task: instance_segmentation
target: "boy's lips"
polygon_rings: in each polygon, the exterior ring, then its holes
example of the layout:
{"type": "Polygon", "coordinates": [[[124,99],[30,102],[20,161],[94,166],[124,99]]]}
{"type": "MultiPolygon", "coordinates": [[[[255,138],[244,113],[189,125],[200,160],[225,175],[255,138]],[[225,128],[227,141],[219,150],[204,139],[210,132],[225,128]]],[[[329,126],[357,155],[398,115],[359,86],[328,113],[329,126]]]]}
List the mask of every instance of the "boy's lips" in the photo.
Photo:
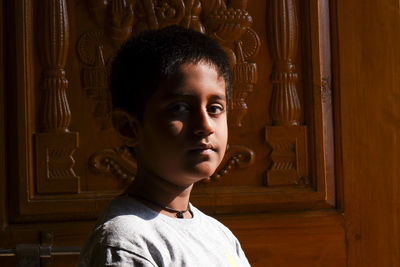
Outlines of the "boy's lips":
{"type": "Polygon", "coordinates": [[[214,149],[212,144],[210,143],[200,143],[196,145],[190,147],[189,150],[193,150],[212,149],[212,150],[214,149]]]}
{"type": "Polygon", "coordinates": [[[200,153],[198,154],[206,155],[216,151],[213,146],[212,144],[208,143],[203,143],[192,146],[188,150],[189,152],[200,153]]]}

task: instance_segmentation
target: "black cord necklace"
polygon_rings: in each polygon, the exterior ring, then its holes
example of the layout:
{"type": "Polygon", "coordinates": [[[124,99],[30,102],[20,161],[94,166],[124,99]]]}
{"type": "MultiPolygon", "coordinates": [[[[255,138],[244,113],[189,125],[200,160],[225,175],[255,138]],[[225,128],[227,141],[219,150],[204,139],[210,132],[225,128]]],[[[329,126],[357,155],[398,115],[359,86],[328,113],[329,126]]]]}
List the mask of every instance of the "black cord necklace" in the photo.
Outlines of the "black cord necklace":
{"type": "Polygon", "coordinates": [[[182,219],[184,219],[184,213],[188,212],[189,211],[191,212],[189,203],[188,205],[186,209],[187,210],[178,210],[171,208],[167,206],[162,205],[156,202],[150,200],[146,198],[139,195],[133,195],[129,193],[128,192],[128,196],[135,198],[138,198],[152,204],[161,208],[162,209],[172,213],[175,213],[177,218],[182,219]]]}

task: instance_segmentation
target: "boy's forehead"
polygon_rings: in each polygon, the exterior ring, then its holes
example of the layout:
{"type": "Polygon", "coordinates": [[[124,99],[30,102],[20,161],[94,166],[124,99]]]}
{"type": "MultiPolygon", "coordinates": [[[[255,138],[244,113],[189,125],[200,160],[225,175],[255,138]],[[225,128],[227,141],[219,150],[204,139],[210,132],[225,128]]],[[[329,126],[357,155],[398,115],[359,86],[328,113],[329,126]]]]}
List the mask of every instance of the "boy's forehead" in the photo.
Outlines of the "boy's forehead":
{"type": "Polygon", "coordinates": [[[219,74],[215,66],[211,64],[199,62],[200,63],[186,63],[181,65],[174,74],[167,78],[161,80],[159,86],[153,95],[160,97],[175,97],[188,96],[186,97],[194,96],[200,93],[206,93],[215,98],[226,99],[226,85],[224,77],[219,74]]]}

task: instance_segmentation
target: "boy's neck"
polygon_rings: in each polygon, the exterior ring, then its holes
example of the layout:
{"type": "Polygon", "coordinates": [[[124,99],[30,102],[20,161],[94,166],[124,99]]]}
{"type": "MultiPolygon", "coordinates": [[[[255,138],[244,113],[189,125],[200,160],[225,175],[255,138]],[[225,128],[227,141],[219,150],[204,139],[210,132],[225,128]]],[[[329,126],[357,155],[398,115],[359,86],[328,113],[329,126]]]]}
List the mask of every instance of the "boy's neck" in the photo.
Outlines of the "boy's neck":
{"type": "MultiPolygon", "coordinates": [[[[152,173],[144,172],[139,170],[134,180],[131,185],[127,188],[126,192],[133,196],[137,196],[140,198],[148,200],[150,202],[156,203],[162,206],[166,206],[173,209],[181,211],[187,209],[189,201],[191,191],[194,185],[192,184],[186,187],[177,186],[152,173]]],[[[156,210],[169,216],[169,214],[162,211],[156,207],[152,207],[156,210]]],[[[172,218],[175,215],[171,214],[172,218]]]]}

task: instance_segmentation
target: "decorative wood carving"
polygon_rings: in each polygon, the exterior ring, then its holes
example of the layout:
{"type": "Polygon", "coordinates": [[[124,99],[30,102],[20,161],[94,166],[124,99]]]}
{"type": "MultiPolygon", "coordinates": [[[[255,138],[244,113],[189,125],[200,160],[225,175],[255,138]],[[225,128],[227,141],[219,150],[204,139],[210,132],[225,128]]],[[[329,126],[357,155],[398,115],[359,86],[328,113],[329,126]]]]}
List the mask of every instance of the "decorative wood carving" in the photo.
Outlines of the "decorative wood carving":
{"type": "Polygon", "coordinates": [[[228,146],[225,156],[219,167],[216,171],[210,178],[203,180],[203,182],[207,183],[213,180],[218,180],[225,176],[229,174],[233,168],[245,168],[250,166],[254,164],[255,158],[255,153],[250,149],[244,146],[237,145],[228,146]]]}
{"type": "Polygon", "coordinates": [[[243,54],[242,43],[240,40],[236,45],[238,58],[237,63],[234,67],[232,71],[232,93],[231,110],[233,114],[230,114],[230,119],[233,120],[233,125],[241,127],[243,119],[247,112],[247,105],[246,103],[248,95],[253,91],[253,88],[257,81],[257,67],[255,63],[248,63],[246,62],[243,54]]]}
{"type": "Polygon", "coordinates": [[[107,29],[114,45],[119,46],[122,42],[128,38],[132,31],[132,27],[134,20],[133,8],[134,4],[130,3],[127,4],[125,0],[113,0],[109,6],[110,8],[110,23],[105,25],[108,25],[107,29]]]}
{"type": "Polygon", "coordinates": [[[101,173],[111,174],[117,177],[126,181],[126,183],[130,183],[134,178],[137,171],[137,167],[135,159],[131,155],[128,148],[123,146],[112,149],[106,149],[95,153],[90,157],[89,161],[89,165],[94,172],[101,173]]]}
{"type": "Polygon", "coordinates": [[[38,193],[79,192],[79,178],[73,171],[74,160],[72,155],[78,146],[78,133],[69,132],[69,126],[71,118],[71,114],[66,93],[68,86],[68,81],[66,78],[65,68],[69,47],[69,29],[67,8],[65,0],[46,0],[41,3],[40,11],[44,12],[39,17],[39,24],[42,35],[41,41],[39,46],[43,65],[43,79],[42,83],[43,93],[41,101],[42,102],[40,114],[40,132],[35,134],[36,148],[36,171],[37,177],[36,188],[38,193]]]}
{"type": "Polygon", "coordinates": [[[186,27],[200,32],[205,34],[206,32],[205,28],[202,23],[200,19],[200,18],[202,11],[202,4],[200,0],[185,0],[185,7],[186,7],[185,11],[185,15],[180,24],[186,27]]]}
{"type": "MultiPolygon", "coordinates": [[[[243,118],[247,112],[247,105],[246,103],[248,95],[252,92],[253,87],[257,80],[257,68],[256,64],[247,62],[248,59],[258,52],[260,44],[259,38],[255,32],[250,29],[252,22],[252,18],[245,9],[241,9],[230,7],[217,9],[209,15],[206,21],[208,27],[211,31],[210,36],[218,42],[223,48],[229,59],[232,72],[232,96],[230,106],[231,111],[230,116],[231,126],[242,127],[243,118]],[[244,41],[241,40],[246,32],[245,40],[247,44],[243,46],[244,41]],[[243,50],[246,50],[247,56],[243,50]]],[[[242,5],[239,5],[239,1],[235,1],[235,6],[247,7],[247,1],[241,1],[242,5]]]]}
{"type": "Polygon", "coordinates": [[[307,131],[306,127],[291,126],[276,126],[267,128],[266,134],[265,138],[272,147],[272,151],[270,157],[272,162],[271,166],[267,172],[266,185],[271,186],[294,185],[309,185],[311,181],[308,176],[307,149],[307,131]]]}
{"type": "Polygon", "coordinates": [[[43,13],[41,24],[42,40],[40,50],[43,60],[44,77],[42,84],[44,93],[42,98],[43,108],[41,115],[41,122],[42,130],[46,132],[56,131],[61,132],[66,132],[71,119],[71,114],[66,94],[66,90],[68,86],[68,81],[65,74],[65,68],[69,47],[69,27],[67,9],[65,1],[59,0],[46,0],[42,5],[41,9],[43,13]]]}
{"type": "Polygon", "coordinates": [[[95,101],[96,103],[93,113],[95,119],[102,129],[107,129],[110,125],[111,100],[108,85],[109,71],[105,62],[103,53],[104,49],[103,45],[105,37],[103,31],[91,31],[82,35],[79,39],[77,46],[78,55],[81,61],[86,65],[82,69],[82,84],[87,96],[95,101]]]}
{"type": "Polygon", "coordinates": [[[271,114],[274,125],[286,126],[291,125],[300,125],[301,109],[300,102],[297,94],[296,83],[298,77],[294,63],[297,51],[298,44],[297,31],[298,26],[297,22],[296,5],[294,0],[270,0],[269,29],[269,39],[271,54],[273,58],[274,64],[273,70],[271,78],[273,85],[273,89],[271,103],[271,114]]]}
{"type": "MultiPolygon", "coordinates": [[[[104,63],[105,50],[110,44],[117,48],[131,33],[144,30],[161,28],[173,24],[178,24],[206,34],[215,39],[222,47],[228,56],[232,72],[232,96],[230,106],[231,110],[230,117],[231,125],[241,127],[243,119],[247,111],[247,99],[257,81],[257,65],[249,61],[258,53],[260,41],[256,32],[251,29],[252,18],[246,10],[247,0],[233,1],[228,5],[223,1],[178,0],[168,1],[156,1],[152,0],[142,1],[127,1],[123,0],[105,1],[87,0],[87,6],[92,18],[97,25],[103,25],[104,31],[100,30],[93,31],[83,34],[77,44],[78,55],[84,65],[82,79],[82,83],[86,90],[90,91],[88,96],[99,95],[95,92],[102,92],[103,98],[95,98],[97,109],[94,113],[102,128],[108,127],[110,107],[103,85],[108,78],[103,63],[95,64],[94,59],[102,57],[96,54],[102,54],[104,63]]],[[[108,53],[109,57],[114,53],[114,50],[108,53]]]]}
{"type": "MultiPolygon", "coordinates": [[[[136,161],[134,159],[126,146],[122,146],[114,149],[107,149],[97,152],[89,158],[89,165],[94,172],[110,174],[124,180],[128,183],[132,181],[136,175],[137,169],[136,161]]],[[[234,168],[245,168],[254,164],[255,158],[254,152],[250,149],[243,146],[234,145],[228,147],[226,154],[217,171],[208,179],[202,180],[207,183],[213,180],[217,180],[225,176],[234,168]]]]}
{"type": "MultiPolygon", "coordinates": [[[[66,92],[72,111],[73,128],[79,129],[84,147],[80,148],[79,157],[73,152],[77,147],[78,139],[75,134],[68,134],[69,122],[63,126],[67,131],[46,128],[43,117],[45,97],[50,89],[44,86],[50,70],[57,65],[53,59],[39,66],[34,48],[43,56],[57,57],[43,43],[60,47],[59,41],[51,42],[43,36],[50,36],[52,31],[42,25],[51,17],[54,23],[67,15],[49,16],[50,11],[42,11],[50,4],[59,10],[60,3],[56,1],[35,1],[23,0],[12,2],[9,25],[16,25],[10,42],[16,44],[15,51],[11,45],[6,67],[16,70],[9,80],[11,88],[17,88],[6,95],[7,109],[11,124],[7,128],[10,133],[6,141],[15,148],[6,153],[12,167],[10,185],[13,190],[8,196],[15,207],[8,217],[15,222],[52,220],[56,217],[65,220],[80,218],[93,220],[110,199],[121,192],[123,184],[131,179],[118,152],[98,166],[119,177],[112,181],[109,174],[96,176],[86,171],[91,152],[118,146],[118,138],[111,130],[98,134],[98,128],[87,122],[88,108],[92,108],[95,117],[107,115],[106,98],[102,92],[108,82],[108,70],[110,59],[116,48],[111,36],[111,0],[89,0],[68,2],[70,18],[74,18],[69,41],[73,40],[76,54],[68,53],[68,63],[59,67],[64,71],[64,79],[68,78],[71,90],[66,92]],[[65,194],[71,192],[78,192],[79,184],[77,180],[63,178],[76,176],[74,170],[83,176],[81,182],[84,186],[79,194],[65,194]],[[88,99],[81,99],[78,88],[83,90],[82,95],[88,99]],[[77,111],[82,112],[79,117],[74,116],[77,111]],[[76,163],[72,169],[74,158],[76,163]],[[118,175],[118,168],[122,169],[118,175]]],[[[302,49],[300,58],[294,62],[303,81],[295,83],[304,111],[297,126],[289,125],[286,130],[279,130],[280,125],[268,126],[264,137],[270,146],[262,146],[263,139],[258,138],[258,132],[265,118],[265,102],[253,98],[248,125],[246,119],[230,120],[230,141],[254,149],[258,156],[251,169],[237,170],[238,158],[228,153],[217,173],[223,175],[225,170],[230,173],[214,184],[196,187],[192,195],[192,200],[196,205],[210,213],[264,212],[278,210],[328,209],[335,206],[335,163],[334,158],[332,104],[329,100],[329,80],[331,76],[330,43],[329,9],[325,2],[313,0],[306,5],[296,4],[300,9],[301,35],[296,46],[302,49]],[[285,176],[281,180],[271,178],[268,184],[268,177],[279,176],[280,150],[278,136],[286,136],[285,142],[308,144],[309,157],[297,147],[291,153],[308,160],[308,172],[300,173],[297,160],[295,166],[298,178],[285,176]],[[266,187],[260,179],[267,158],[272,168],[266,172],[266,187]],[[298,129],[302,123],[309,125],[305,134],[298,129]],[[241,120],[243,129],[235,129],[232,125],[241,120]],[[298,137],[289,134],[294,131],[300,132],[298,137]],[[303,140],[301,136],[307,136],[311,139],[303,140]],[[289,130],[293,126],[298,130],[289,130]]],[[[235,82],[254,83],[257,76],[252,74],[254,68],[241,65],[257,63],[257,72],[268,73],[271,65],[269,59],[256,57],[260,43],[256,32],[252,28],[263,29],[267,20],[270,1],[214,0],[185,0],[185,13],[179,24],[201,31],[211,36],[215,33],[209,25],[209,17],[220,9],[234,9],[251,10],[264,9],[254,13],[252,26],[245,29],[239,39],[224,43],[226,51],[233,51],[235,62],[231,66],[235,82]]],[[[132,4],[133,18],[132,31],[137,32],[159,24],[157,9],[163,0],[125,0],[125,8],[132,4]],[[143,16],[151,10],[155,11],[153,17],[143,16]]],[[[234,98],[242,98],[238,103],[249,103],[234,84],[234,98]]],[[[261,89],[266,77],[260,76],[254,90],[261,89]]],[[[257,96],[268,97],[270,92],[259,90],[257,96]]],[[[97,120],[100,126],[107,125],[105,117],[97,120]]],[[[56,33],[65,42],[65,32],[61,30],[56,33]]],[[[265,57],[266,43],[262,42],[264,53],[260,56],[265,57]]],[[[55,70],[53,77],[60,77],[55,70]]],[[[173,6],[174,2],[168,1],[169,6],[173,6]]],[[[216,176],[209,181],[217,181],[216,176]]],[[[273,35],[268,32],[267,38],[273,35]]],[[[67,51],[65,46],[60,50],[67,51]]],[[[57,88],[49,83],[52,89],[57,88]]]]}
{"type": "Polygon", "coordinates": [[[273,71],[271,77],[273,88],[270,105],[272,121],[274,126],[266,128],[265,140],[269,143],[272,148],[270,156],[272,163],[267,172],[266,182],[266,186],[300,185],[298,184],[307,185],[311,182],[308,176],[307,130],[306,126],[300,126],[300,120],[302,111],[297,93],[296,83],[298,78],[294,62],[296,55],[298,45],[297,30],[298,26],[297,21],[296,4],[294,0],[271,0],[270,5],[269,38],[270,48],[274,63],[273,71]]]}
{"type": "MultiPolygon", "coordinates": [[[[247,6],[247,0],[231,1],[229,5],[224,1],[179,0],[167,1],[157,1],[153,0],[141,1],[127,1],[121,0],[105,1],[87,0],[87,6],[90,14],[96,25],[103,25],[104,30],[96,30],[85,33],[79,38],[77,45],[77,54],[84,65],[82,69],[82,83],[88,97],[92,98],[96,103],[94,114],[96,120],[102,129],[109,127],[111,106],[108,90],[108,72],[105,58],[107,53],[107,59],[111,58],[116,47],[130,35],[132,31],[138,31],[161,28],[173,24],[178,24],[207,34],[219,43],[228,56],[232,73],[232,93],[229,118],[230,125],[240,127],[247,112],[247,99],[257,81],[257,65],[251,62],[252,58],[257,55],[260,45],[260,41],[256,32],[251,28],[252,18],[246,10],[247,6]]],[[[123,164],[124,160],[114,157],[114,163],[123,164]]],[[[235,163],[229,166],[233,168],[240,165],[235,163]]],[[[230,156],[226,156],[226,160],[234,160],[230,156]]],[[[235,161],[240,161],[239,156],[235,156],[235,161]]],[[[221,174],[214,177],[221,177],[221,174]]]]}

